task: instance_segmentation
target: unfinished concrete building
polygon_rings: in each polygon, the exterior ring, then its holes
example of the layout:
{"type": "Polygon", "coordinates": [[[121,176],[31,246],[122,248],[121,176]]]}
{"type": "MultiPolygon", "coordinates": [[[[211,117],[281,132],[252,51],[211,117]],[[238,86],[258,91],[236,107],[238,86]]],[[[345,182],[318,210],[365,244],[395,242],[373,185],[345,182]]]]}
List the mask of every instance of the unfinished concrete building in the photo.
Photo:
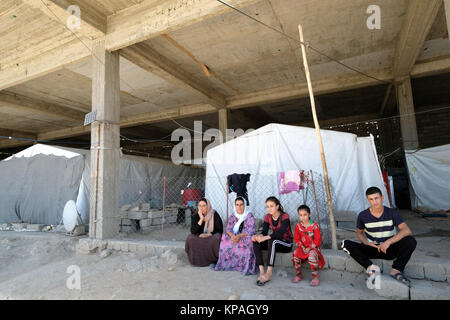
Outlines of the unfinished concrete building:
{"type": "Polygon", "coordinates": [[[132,139],[162,140],[181,126],[193,129],[193,120],[202,120],[203,129],[218,128],[223,132],[228,128],[257,128],[270,123],[313,126],[308,91],[298,39],[298,25],[302,24],[306,40],[309,45],[308,56],[320,127],[375,136],[378,154],[387,156],[382,164],[406,182],[399,190],[398,206],[409,206],[408,199],[399,193],[408,191],[403,150],[429,147],[450,143],[450,68],[450,0],[378,0],[379,17],[376,8],[371,12],[371,1],[237,0],[218,1],[214,0],[5,0],[0,2],[0,137],[0,156],[4,158],[38,141],[91,149],[92,162],[97,168],[98,197],[91,204],[91,217],[99,220],[91,234],[100,239],[113,237],[118,231],[115,217],[119,191],[116,181],[120,148],[127,153],[169,158],[174,142],[164,141],[137,143],[132,139]],[[96,121],[87,126],[82,125],[85,115],[96,110],[96,121]],[[379,26],[371,19],[379,19],[379,26]]]}

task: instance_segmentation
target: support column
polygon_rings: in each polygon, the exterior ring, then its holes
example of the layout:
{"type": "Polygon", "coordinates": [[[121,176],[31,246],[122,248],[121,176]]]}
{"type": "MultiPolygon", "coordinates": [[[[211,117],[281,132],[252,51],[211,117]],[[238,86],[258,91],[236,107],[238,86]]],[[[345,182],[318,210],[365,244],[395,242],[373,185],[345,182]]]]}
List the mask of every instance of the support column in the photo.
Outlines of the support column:
{"type": "Polygon", "coordinates": [[[444,0],[445,12],[446,16],[447,28],[449,37],[448,38],[450,42],[450,0],[444,0]]]}
{"type": "Polygon", "coordinates": [[[406,77],[408,78],[401,79],[396,85],[398,105],[400,120],[401,131],[403,144],[405,150],[410,150],[417,149],[419,146],[418,136],[416,122],[413,98],[412,92],[411,81],[410,77],[406,77]]]}
{"type": "Polygon", "coordinates": [[[224,143],[227,141],[227,137],[226,133],[228,126],[228,109],[224,108],[220,109],[219,108],[218,114],[219,112],[219,131],[221,132],[222,138],[223,138],[222,143],[224,143]]]}
{"type": "Polygon", "coordinates": [[[96,43],[94,47],[92,82],[92,110],[96,112],[96,120],[91,126],[91,171],[90,206],[90,223],[89,234],[90,238],[105,239],[116,236],[119,232],[119,189],[120,145],[120,90],[119,67],[119,52],[111,53],[105,50],[104,40],[96,43]]]}

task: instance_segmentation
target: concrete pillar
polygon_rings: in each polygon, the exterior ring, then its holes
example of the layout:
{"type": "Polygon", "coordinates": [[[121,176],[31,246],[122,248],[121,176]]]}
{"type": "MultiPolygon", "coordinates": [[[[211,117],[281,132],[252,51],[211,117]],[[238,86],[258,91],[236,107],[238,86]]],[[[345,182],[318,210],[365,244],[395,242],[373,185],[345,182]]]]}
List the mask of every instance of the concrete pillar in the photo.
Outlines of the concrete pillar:
{"type": "Polygon", "coordinates": [[[222,139],[223,142],[221,143],[225,143],[227,140],[227,138],[226,131],[228,127],[228,109],[224,108],[221,109],[220,108],[218,112],[219,116],[219,130],[221,133],[223,140],[222,139]]]}
{"type": "MultiPolygon", "coordinates": [[[[444,2],[446,18],[448,34],[449,36],[450,34],[450,0],[444,0],[444,2]]],[[[448,38],[450,42],[450,36],[448,38]]]]}
{"type": "Polygon", "coordinates": [[[402,137],[403,145],[405,150],[410,150],[417,149],[419,146],[418,136],[416,123],[414,106],[411,83],[411,79],[409,77],[399,80],[396,86],[399,112],[400,118],[401,133],[402,137]]]}
{"type": "Polygon", "coordinates": [[[116,236],[119,232],[119,178],[120,144],[120,90],[119,67],[119,56],[118,52],[111,53],[105,50],[104,41],[98,41],[94,47],[92,82],[92,110],[96,112],[96,121],[91,124],[91,171],[90,208],[90,223],[89,234],[90,238],[105,239],[116,236]]]}

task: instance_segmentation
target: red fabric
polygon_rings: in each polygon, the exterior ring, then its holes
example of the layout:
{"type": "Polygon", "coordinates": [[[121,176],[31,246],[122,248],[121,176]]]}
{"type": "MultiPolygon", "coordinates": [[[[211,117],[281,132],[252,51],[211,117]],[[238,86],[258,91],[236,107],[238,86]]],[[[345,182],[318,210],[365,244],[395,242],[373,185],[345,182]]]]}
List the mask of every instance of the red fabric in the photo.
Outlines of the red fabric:
{"type": "Polygon", "coordinates": [[[319,226],[315,222],[306,228],[305,229],[300,222],[296,224],[295,230],[295,234],[294,239],[297,246],[297,249],[294,251],[293,258],[297,258],[303,260],[308,259],[310,250],[313,250],[317,252],[318,260],[318,268],[322,269],[325,263],[324,258],[320,251],[321,240],[321,236],[319,226]]]}

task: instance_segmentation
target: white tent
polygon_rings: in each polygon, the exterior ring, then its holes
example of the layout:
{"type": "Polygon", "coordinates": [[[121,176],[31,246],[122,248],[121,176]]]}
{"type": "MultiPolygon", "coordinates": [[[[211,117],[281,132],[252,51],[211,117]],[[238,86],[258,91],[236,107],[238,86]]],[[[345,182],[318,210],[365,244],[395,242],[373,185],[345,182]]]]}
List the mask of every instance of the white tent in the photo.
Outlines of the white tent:
{"type": "Polygon", "coordinates": [[[413,151],[406,151],[405,155],[407,163],[409,175],[409,179],[413,190],[413,207],[426,207],[432,210],[450,210],[450,204],[450,144],[440,146],[413,151]]]}
{"type": "MultiPolygon", "coordinates": [[[[22,220],[29,223],[56,224],[60,223],[64,206],[68,200],[76,200],[77,208],[86,224],[89,220],[90,170],[90,151],[87,150],[37,144],[0,162],[0,223],[8,223],[22,220]]],[[[183,189],[183,186],[174,186],[178,183],[186,183],[181,177],[204,177],[204,170],[190,167],[174,165],[169,161],[151,158],[126,155],[122,155],[120,161],[120,192],[119,205],[136,203],[149,202],[154,206],[162,206],[163,177],[169,178],[173,188],[183,189]]],[[[192,179],[196,185],[203,179],[192,179]]],[[[181,205],[181,194],[179,198],[181,205]]]]}
{"type": "MultiPolygon", "coordinates": [[[[317,137],[315,129],[303,127],[274,124],[270,124],[209,150],[207,154],[206,183],[206,195],[223,218],[227,213],[226,188],[226,176],[233,174],[251,174],[250,180],[247,185],[250,206],[257,217],[262,218],[266,212],[264,200],[271,195],[279,197],[287,212],[291,214],[291,219],[298,219],[296,209],[301,203],[312,203],[311,197],[306,201],[298,192],[293,199],[278,195],[278,179],[280,172],[295,170],[311,170],[319,177],[323,173],[317,137]]],[[[376,186],[382,190],[383,194],[387,194],[378,161],[373,136],[359,138],[354,134],[325,130],[321,130],[327,164],[329,180],[333,194],[333,206],[336,213],[351,214],[355,218],[358,213],[368,207],[365,192],[368,187],[376,186]]],[[[321,219],[327,216],[327,209],[326,205],[319,206],[321,219]]],[[[321,199],[326,202],[325,188],[321,188],[321,199]]],[[[231,213],[233,203],[229,200],[227,212],[231,213]]],[[[235,197],[233,192],[229,198],[235,197]]],[[[385,205],[389,206],[386,198],[385,205]]]]}

